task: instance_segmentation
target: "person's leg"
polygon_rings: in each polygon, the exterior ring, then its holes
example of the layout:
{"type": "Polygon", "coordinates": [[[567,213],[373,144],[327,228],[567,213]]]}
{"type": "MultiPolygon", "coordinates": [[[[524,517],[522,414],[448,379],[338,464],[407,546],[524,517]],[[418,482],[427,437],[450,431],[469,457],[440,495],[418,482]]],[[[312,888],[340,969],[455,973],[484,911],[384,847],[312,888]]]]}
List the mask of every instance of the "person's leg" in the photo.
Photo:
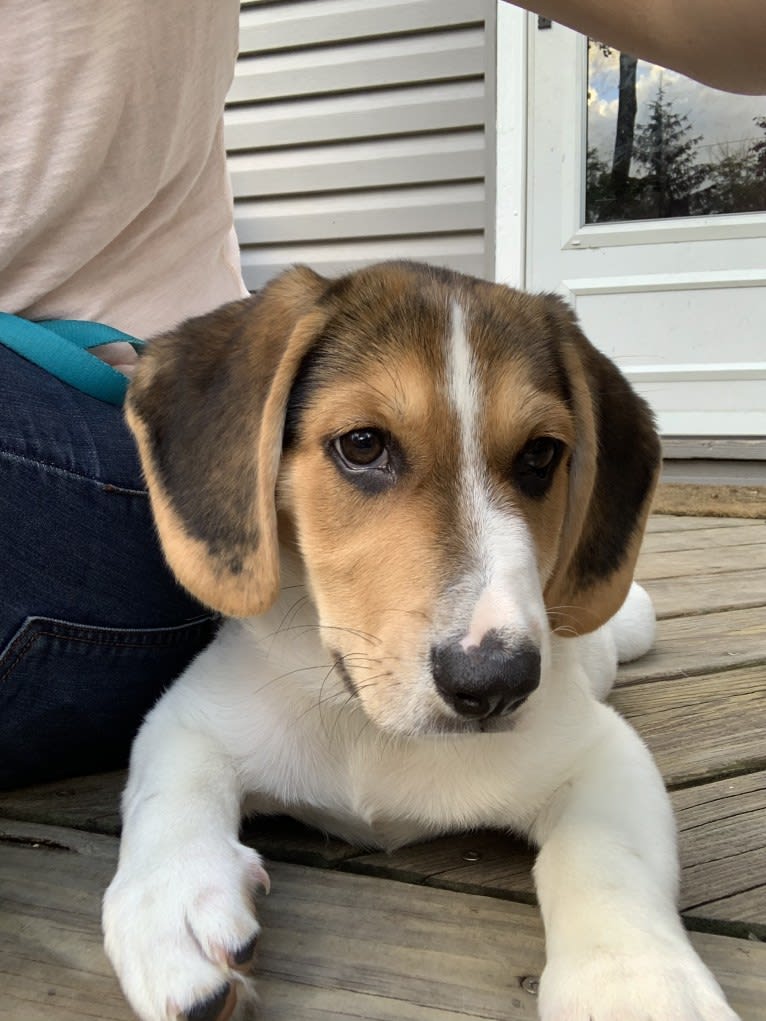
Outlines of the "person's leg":
{"type": "Polygon", "coordinates": [[[213,617],[178,586],[165,565],[156,539],[134,444],[119,409],[81,394],[0,345],[0,787],[8,787],[124,765],[134,732],[159,694],[210,639],[216,626],[213,617]]]}

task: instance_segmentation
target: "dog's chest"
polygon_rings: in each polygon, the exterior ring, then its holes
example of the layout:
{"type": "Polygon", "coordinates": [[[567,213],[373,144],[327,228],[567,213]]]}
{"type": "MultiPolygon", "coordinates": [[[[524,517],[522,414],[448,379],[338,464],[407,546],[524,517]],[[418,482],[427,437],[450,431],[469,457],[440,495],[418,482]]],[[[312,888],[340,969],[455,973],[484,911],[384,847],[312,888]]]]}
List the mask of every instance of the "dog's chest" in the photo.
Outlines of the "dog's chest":
{"type": "Polygon", "coordinates": [[[503,738],[466,738],[456,741],[393,742],[374,738],[371,728],[343,735],[341,726],[322,734],[336,738],[323,747],[315,732],[313,743],[293,742],[291,755],[286,756],[279,769],[260,776],[253,795],[246,800],[248,812],[284,812],[309,825],[339,837],[355,845],[387,850],[454,830],[503,822],[504,812],[498,816],[498,782],[510,793],[508,777],[503,784],[496,753],[503,738]]]}
{"type": "Polygon", "coordinates": [[[311,806],[291,806],[291,814],[302,822],[346,841],[354,846],[391,851],[398,847],[424,839],[433,834],[424,828],[422,823],[411,820],[396,819],[382,815],[366,818],[354,813],[331,812],[311,806]]]}

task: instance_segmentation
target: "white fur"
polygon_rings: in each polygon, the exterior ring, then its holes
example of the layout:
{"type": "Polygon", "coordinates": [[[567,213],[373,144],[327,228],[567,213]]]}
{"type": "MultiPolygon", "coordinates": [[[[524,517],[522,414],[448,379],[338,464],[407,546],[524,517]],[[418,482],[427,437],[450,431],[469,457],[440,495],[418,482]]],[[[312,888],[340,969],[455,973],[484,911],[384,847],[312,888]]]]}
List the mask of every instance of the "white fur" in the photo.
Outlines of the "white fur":
{"type": "MultiPolygon", "coordinates": [[[[240,806],[263,812],[284,811],[349,839],[388,848],[449,830],[486,825],[526,832],[542,846],[535,872],[547,936],[548,961],[541,983],[540,1017],[547,1021],[736,1021],[714,980],[690,948],[674,908],[677,879],[673,818],[659,775],[640,739],[616,714],[593,698],[593,681],[579,660],[583,640],[552,637],[551,665],[510,732],[441,738],[392,738],[371,727],[352,702],[327,696],[326,680],[329,667],[309,601],[288,632],[279,629],[296,596],[293,589],[263,618],[229,623],[152,710],[136,742],[124,802],[124,827],[118,871],[104,900],[105,946],[129,1000],[143,1021],[169,1021],[231,980],[250,988],[226,958],[257,931],[250,892],[267,883],[258,855],[237,842],[240,806]]],[[[613,674],[614,660],[604,640],[606,662],[598,663],[598,640],[588,643],[589,669],[613,674]]]]}
{"type": "Polygon", "coordinates": [[[477,438],[481,431],[477,375],[459,306],[453,306],[447,396],[461,421],[460,495],[463,530],[473,541],[464,573],[448,583],[434,611],[423,653],[399,686],[406,691],[379,730],[347,691],[321,639],[323,625],[310,598],[301,599],[302,565],[283,552],[283,594],[265,615],[246,621],[230,621],[150,713],[136,741],[123,805],[124,825],[118,871],[104,898],[105,947],[134,1010],[145,1021],[168,1021],[236,981],[240,1004],[252,998],[252,985],[233,965],[232,956],[258,932],[251,892],[269,883],[258,855],[238,842],[240,812],[285,812],[355,842],[386,848],[466,827],[494,826],[526,834],[541,847],[534,874],[546,931],[548,961],[542,977],[539,1005],[541,1021],[736,1021],[715,981],[693,952],[676,913],[677,863],[673,817],[657,768],[636,733],[601,701],[614,681],[618,658],[632,658],[649,649],[654,633],[654,616],[647,595],[635,585],[623,609],[594,635],[568,639],[549,633],[533,541],[522,517],[495,505],[477,438]],[[429,646],[448,639],[470,650],[492,628],[501,631],[510,648],[516,640],[533,641],[541,651],[541,683],[502,731],[428,735],[430,718],[450,712],[435,690],[426,659],[429,646]]]}
{"type": "Polygon", "coordinates": [[[447,349],[448,397],[459,422],[461,441],[460,460],[457,470],[465,535],[472,544],[473,571],[462,581],[460,597],[453,588],[447,595],[448,611],[457,624],[466,626],[459,640],[464,649],[479,646],[484,635],[491,630],[504,632],[511,646],[530,638],[546,657],[547,619],[533,541],[522,515],[501,510],[493,503],[487,478],[486,461],[480,446],[480,438],[484,432],[481,419],[483,403],[475,358],[468,340],[464,311],[456,300],[451,305],[451,330],[447,349]]]}

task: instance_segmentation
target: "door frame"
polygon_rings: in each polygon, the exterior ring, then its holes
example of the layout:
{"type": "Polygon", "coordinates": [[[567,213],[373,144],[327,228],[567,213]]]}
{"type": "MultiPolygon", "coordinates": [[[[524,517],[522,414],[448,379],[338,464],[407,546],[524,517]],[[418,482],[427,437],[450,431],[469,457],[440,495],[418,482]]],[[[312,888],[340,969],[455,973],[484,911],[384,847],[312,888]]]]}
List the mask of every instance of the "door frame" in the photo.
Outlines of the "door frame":
{"type": "MultiPolygon", "coordinates": [[[[531,118],[538,33],[546,30],[535,15],[497,0],[496,186],[495,203],[496,240],[494,278],[522,288],[536,275],[531,259],[534,224],[533,186],[528,170],[536,125],[531,118]]],[[[568,32],[567,48],[576,63],[578,80],[565,101],[571,105],[567,116],[562,117],[558,143],[562,155],[561,202],[557,231],[561,250],[611,249],[619,251],[621,247],[696,241],[733,241],[766,238],[766,214],[729,214],[724,218],[704,215],[686,220],[584,224],[584,156],[587,110],[581,96],[587,85],[587,37],[568,32]]],[[[766,267],[752,268],[743,266],[732,270],[699,268],[667,271],[650,275],[570,278],[560,281],[573,296],[617,293],[762,287],[766,286],[766,267]]],[[[639,383],[670,382],[676,377],[683,381],[725,382],[732,379],[755,380],[762,378],[763,365],[749,362],[714,364],[707,359],[703,365],[671,365],[638,367],[636,371],[624,370],[639,383]]],[[[730,448],[735,437],[726,437],[730,448]]],[[[715,433],[704,434],[708,441],[715,433]]]]}
{"type": "Polygon", "coordinates": [[[496,82],[495,209],[495,253],[493,275],[495,281],[521,288],[525,287],[527,264],[527,157],[529,64],[528,59],[528,15],[526,11],[502,0],[496,0],[496,82]]]}

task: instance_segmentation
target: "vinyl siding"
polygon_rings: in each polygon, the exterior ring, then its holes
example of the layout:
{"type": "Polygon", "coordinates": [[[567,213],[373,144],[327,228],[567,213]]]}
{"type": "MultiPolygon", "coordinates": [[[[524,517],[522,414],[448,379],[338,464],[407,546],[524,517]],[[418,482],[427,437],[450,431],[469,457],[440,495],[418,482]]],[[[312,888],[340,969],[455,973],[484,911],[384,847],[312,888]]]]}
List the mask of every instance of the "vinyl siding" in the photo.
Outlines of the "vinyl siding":
{"type": "Polygon", "coordinates": [[[240,55],[224,118],[235,203],[235,218],[246,282],[254,290],[290,263],[303,262],[328,275],[386,258],[417,258],[483,276],[492,275],[494,72],[494,0],[262,0],[242,5],[240,55]]]}

